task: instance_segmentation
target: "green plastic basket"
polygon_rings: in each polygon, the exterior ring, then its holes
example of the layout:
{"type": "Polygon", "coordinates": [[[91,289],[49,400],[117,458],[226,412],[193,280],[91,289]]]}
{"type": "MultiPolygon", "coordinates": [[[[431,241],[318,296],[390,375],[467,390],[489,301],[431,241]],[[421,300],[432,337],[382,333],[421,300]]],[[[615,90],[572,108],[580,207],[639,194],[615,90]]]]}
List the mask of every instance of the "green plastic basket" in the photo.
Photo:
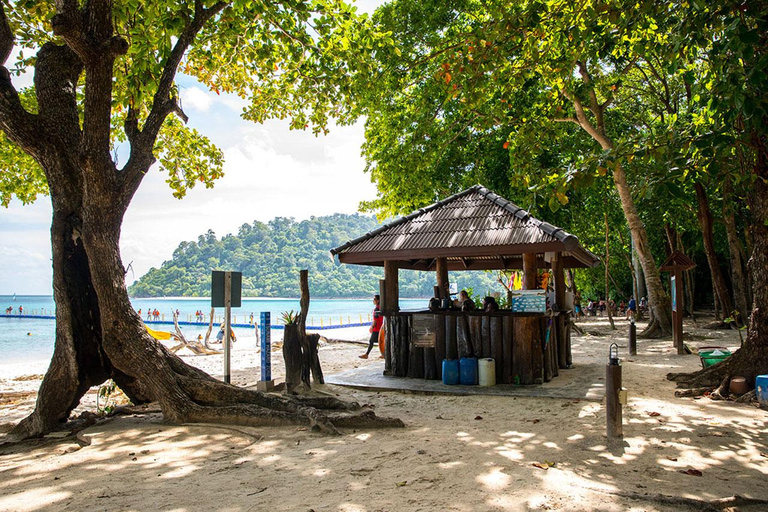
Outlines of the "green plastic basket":
{"type": "Polygon", "coordinates": [[[731,353],[729,350],[720,348],[716,349],[705,350],[699,351],[699,354],[703,368],[708,368],[706,367],[712,366],[730,357],[731,353]],[[720,354],[712,354],[718,350],[722,353],[720,354]]]}

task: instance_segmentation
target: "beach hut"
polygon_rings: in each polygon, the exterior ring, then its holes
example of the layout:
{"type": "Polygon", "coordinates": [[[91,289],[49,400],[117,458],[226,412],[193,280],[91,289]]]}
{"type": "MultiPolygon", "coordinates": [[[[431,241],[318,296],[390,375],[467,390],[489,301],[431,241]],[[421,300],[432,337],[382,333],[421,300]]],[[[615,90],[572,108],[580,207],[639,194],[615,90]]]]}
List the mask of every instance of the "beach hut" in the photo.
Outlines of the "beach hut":
{"type": "Polygon", "coordinates": [[[562,369],[571,365],[570,321],[572,302],[567,301],[564,268],[592,267],[600,263],[596,256],[581,246],[577,238],[560,228],[535,218],[526,211],[480,185],[468,189],[394,221],[330,251],[341,263],[384,266],[384,279],[381,284],[382,308],[388,324],[385,363],[385,375],[442,379],[442,360],[474,356],[495,359],[496,382],[503,383],[536,384],[549,381],[562,369]],[[435,295],[441,299],[449,298],[448,271],[477,270],[522,269],[524,290],[535,290],[538,268],[551,270],[554,288],[546,310],[524,293],[513,299],[513,308],[493,312],[446,309],[409,311],[400,311],[398,296],[398,269],[434,271],[436,275],[435,295]]]}

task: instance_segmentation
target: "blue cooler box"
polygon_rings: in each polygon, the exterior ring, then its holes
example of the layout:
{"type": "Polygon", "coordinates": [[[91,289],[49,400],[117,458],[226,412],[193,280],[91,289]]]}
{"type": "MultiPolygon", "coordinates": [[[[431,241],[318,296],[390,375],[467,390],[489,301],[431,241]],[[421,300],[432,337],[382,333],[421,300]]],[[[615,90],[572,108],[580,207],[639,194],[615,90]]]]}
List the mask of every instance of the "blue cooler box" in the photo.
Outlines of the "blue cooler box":
{"type": "Polygon", "coordinates": [[[762,407],[768,408],[768,375],[757,375],[755,385],[756,397],[758,401],[762,407]]]}

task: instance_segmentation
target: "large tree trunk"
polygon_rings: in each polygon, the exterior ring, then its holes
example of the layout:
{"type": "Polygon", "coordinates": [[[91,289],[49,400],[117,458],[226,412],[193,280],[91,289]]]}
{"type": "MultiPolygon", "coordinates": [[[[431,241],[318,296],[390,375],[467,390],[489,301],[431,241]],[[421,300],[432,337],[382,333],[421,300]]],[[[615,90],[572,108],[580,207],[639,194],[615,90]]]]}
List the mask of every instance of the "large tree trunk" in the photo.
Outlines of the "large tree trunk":
{"type": "Polygon", "coordinates": [[[706,193],[701,183],[696,182],[695,185],[698,207],[697,212],[697,216],[702,233],[704,247],[710,270],[714,292],[717,296],[719,304],[722,309],[724,317],[730,316],[733,311],[733,304],[731,300],[729,291],[722,272],[714,246],[713,221],[706,193]]]}
{"type": "Polygon", "coordinates": [[[726,180],[723,190],[723,217],[726,230],[730,256],[731,270],[731,278],[733,285],[733,290],[734,300],[738,313],[737,317],[740,324],[744,324],[749,314],[748,288],[745,276],[743,270],[743,261],[741,255],[740,244],[736,223],[730,180],[726,180]]]}
{"type": "Polygon", "coordinates": [[[72,258],[55,258],[56,263],[69,262],[66,267],[59,265],[53,268],[58,320],[54,361],[41,386],[36,410],[15,428],[9,439],[17,439],[44,434],[66,419],[88,387],[100,384],[111,376],[123,390],[140,401],[151,399],[159,402],[165,419],[172,422],[216,422],[246,425],[270,425],[303,424],[335,434],[339,426],[399,427],[403,425],[399,419],[377,418],[373,412],[358,405],[329,398],[283,397],[243,389],[218,381],[201,371],[186,364],[150,336],[129,301],[124,281],[124,272],[118,251],[119,219],[123,216],[109,211],[103,200],[94,200],[86,206],[82,224],[76,230],[81,236],[71,236],[80,264],[72,266],[72,258]],[[61,283],[66,287],[76,282],[78,287],[63,293],[61,283]],[[76,297],[73,292],[84,292],[76,297]]]}
{"type": "Polygon", "coordinates": [[[768,182],[768,153],[764,137],[755,134],[753,142],[757,150],[757,159],[754,169],[755,178],[748,199],[748,203],[752,217],[749,227],[752,243],[752,251],[748,266],[753,285],[753,303],[748,334],[741,348],[725,361],[691,374],[668,374],[668,379],[677,381],[680,387],[716,387],[732,376],[742,376],[753,386],[756,375],[768,373],[768,182]]]}

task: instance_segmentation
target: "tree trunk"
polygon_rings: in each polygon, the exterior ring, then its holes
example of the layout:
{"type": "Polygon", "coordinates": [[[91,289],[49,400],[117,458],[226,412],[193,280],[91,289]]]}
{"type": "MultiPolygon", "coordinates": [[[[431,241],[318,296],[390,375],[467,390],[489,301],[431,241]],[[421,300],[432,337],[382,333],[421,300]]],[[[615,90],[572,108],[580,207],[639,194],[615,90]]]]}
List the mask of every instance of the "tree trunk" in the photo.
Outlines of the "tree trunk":
{"type": "Polygon", "coordinates": [[[736,223],[734,208],[735,206],[732,199],[730,181],[727,179],[723,189],[723,216],[728,242],[730,256],[731,270],[731,276],[733,287],[734,301],[738,312],[737,319],[741,326],[745,323],[749,313],[747,285],[743,270],[743,261],[741,256],[740,245],[736,223]]]}
{"type": "Polygon", "coordinates": [[[741,348],[725,361],[691,374],[668,374],[668,379],[677,381],[679,386],[691,387],[718,386],[724,379],[735,376],[745,377],[747,382],[754,383],[755,376],[768,373],[768,296],[768,152],[764,138],[756,134],[752,138],[758,153],[753,173],[755,178],[748,196],[748,204],[753,217],[749,225],[752,249],[748,267],[753,285],[753,303],[748,334],[741,348]]]}
{"type": "Polygon", "coordinates": [[[87,194],[82,213],[61,207],[55,180],[49,180],[54,207],[52,234],[54,270],[54,296],[57,306],[57,332],[53,360],[39,391],[36,409],[13,429],[8,439],[15,440],[45,434],[67,419],[70,412],[88,389],[112,378],[134,403],[157,400],[166,420],[172,422],[214,422],[247,425],[275,425],[302,424],[331,433],[337,433],[337,427],[367,426],[374,427],[403,427],[399,419],[376,417],[372,410],[335,399],[304,397],[280,397],[236,387],[216,380],[200,370],[189,366],[150,336],[130,303],[124,281],[124,270],[119,256],[120,208],[108,200],[109,195],[99,193],[98,178],[86,180],[94,195],[87,194]]]}
{"type": "Polygon", "coordinates": [[[604,213],[605,235],[605,259],[604,263],[605,269],[605,292],[606,310],[611,328],[615,330],[616,328],[614,323],[612,309],[610,304],[609,291],[609,260],[610,256],[609,249],[609,226],[607,213],[604,213]]]}
{"type": "Polygon", "coordinates": [[[710,270],[714,292],[717,296],[724,317],[730,316],[733,311],[733,306],[727,285],[723,276],[714,246],[713,223],[706,193],[701,183],[696,182],[695,187],[698,206],[697,215],[702,233],[704,247],[710,270]]]}
{"type": "Polygon", "coordinates": [[[668,336],[672,334],[671,308],[671,302],[663,288],[660,276],[649,245],[646,230],[638,214],[622,167],[618,164],[614,172],[614,182],[620,197],[623,210],[632,234],[636,252],[642,268],[645,279],[645,283],[649,296],[648,298],[653,320],[641,335],[648,337],[661,335],[668,336]]]}

